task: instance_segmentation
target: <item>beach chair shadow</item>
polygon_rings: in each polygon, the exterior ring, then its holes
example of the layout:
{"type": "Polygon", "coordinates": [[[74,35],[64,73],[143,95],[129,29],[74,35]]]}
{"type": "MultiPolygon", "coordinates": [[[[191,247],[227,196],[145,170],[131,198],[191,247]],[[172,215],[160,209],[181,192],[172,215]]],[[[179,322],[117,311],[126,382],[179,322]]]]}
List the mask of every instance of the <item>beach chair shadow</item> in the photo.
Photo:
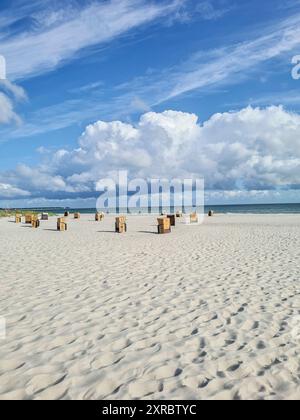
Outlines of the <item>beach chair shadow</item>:
{"type": "Polygon", "coordinates": [[[148,234],[157,235],[157,232],[149,231],[139,231],[138,233],[144,234],[148,234]]]}

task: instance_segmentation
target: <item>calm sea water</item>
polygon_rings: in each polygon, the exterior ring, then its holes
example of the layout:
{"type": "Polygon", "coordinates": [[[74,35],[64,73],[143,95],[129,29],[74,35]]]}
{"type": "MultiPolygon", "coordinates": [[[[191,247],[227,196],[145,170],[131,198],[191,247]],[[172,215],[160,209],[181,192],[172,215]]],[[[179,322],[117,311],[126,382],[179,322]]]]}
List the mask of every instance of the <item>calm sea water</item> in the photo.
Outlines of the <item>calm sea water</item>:
{"type": "MultiPolygon", "coordinates": [[[[263,204],[259,205],[255,204],[249,205],[219,205],[205,206],[205,214],[208,210],[212,210],[218,213],[233,214],[300,214],[300,204],[263,204]]],[[[52,212],[59,214],[63,213],[66,210],[63,208],[37,208],[29,210],[52,212]]],[[[95,208],[75,209],[67,209],[71,212],[78,211],[84,214],[90,214],[95,213],[96,209],[95,208]]],[[[187,208],[186,211],[188,213],[196,209],[191,208],[187,208]]],[[[147,209],[141,209],[141,213],[147,213],[147,209]]],[[[138,214],[140,210],[136,210],[132,213],[138,214]]],[[[159,209],[157,209],[157,213],[159,213],[159,209]]],[[[122,208],[119,212],[122,213],[122,208]]]]}

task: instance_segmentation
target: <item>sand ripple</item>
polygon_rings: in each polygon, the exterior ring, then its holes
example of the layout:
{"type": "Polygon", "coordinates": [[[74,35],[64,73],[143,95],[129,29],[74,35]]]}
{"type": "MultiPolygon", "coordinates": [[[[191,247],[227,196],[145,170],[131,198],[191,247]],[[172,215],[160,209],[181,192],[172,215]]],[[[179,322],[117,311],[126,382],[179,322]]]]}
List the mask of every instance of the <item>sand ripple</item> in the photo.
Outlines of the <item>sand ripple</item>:
{"type": "Polygon", "coordinates": [[[150,234],[155,231],[155,218],[141,217],[129,218],[127,235],[112,234],[113,220],[107,217],[102,224],[94,223],[91,216],[85,216],[79,221],[71,220],[68,233],[55,233],[55,219],[43,223],[41,229],[37,231],[0,220],[1,281],[0,314],[7,319],[7,338],[0,343],[0,399],[187,399],[300,399],[300,216],[220,216],[207,220],[203,226],[178,226],[172,235],[161,236],[150,234]]]}

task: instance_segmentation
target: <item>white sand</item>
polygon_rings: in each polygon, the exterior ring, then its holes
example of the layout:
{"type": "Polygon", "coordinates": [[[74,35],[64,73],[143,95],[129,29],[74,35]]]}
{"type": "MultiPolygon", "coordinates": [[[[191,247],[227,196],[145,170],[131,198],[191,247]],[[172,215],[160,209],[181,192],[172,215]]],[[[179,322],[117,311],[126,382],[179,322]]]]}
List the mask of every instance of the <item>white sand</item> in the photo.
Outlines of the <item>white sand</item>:
{"type": "Polygon", "coordinates": [[[93,216],[84,216],[78,222],[70,219],[68,232],[56,232],[56,217],[43,224],[38,230],[8,222],[6,218],[0,221],[0,315],[7,320],[7,338],[0,341],[0,398],[21,399],[123,399],[128,398],[171,399],[273,399],[300,398],[300,216],[247,216],[231,215],[206,219],[204,226],[177,226],[171,235],[156,235],[156,217],[130,217],[128,223],[129,232],[124,235],[113,234],[114,220],[110,217],[101,223],[93,222],[93,216]]]}

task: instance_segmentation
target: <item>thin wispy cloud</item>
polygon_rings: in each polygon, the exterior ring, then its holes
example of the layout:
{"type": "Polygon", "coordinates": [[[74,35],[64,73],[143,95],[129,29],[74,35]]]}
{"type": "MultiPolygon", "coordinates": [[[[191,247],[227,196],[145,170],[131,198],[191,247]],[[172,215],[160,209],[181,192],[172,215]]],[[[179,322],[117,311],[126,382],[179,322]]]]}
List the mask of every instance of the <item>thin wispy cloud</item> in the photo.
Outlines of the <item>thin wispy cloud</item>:
{"type": "Polygon", "coordinates": [[[94,1],[88,3],[83,9],[75,2],[71,2],[64,10],[65,2],[57,9],[51,6],[50,10],[40,10],[30,13],[30,8],[26,8],[26,19],[33,23],[22,32],[10,33],[12,21],[12,17],[8,14],[2,18],[1,24],[4,28],[1,32],[1,52],[7,59],[9,75],[12,80],[25,79],[54,69],[82,53],[84,49],[97,45],[104,44],[126,34],[132,30],[153,22],[174,13],[182,2],[175,0],[167,0],[159,2],[151,2],[143,0],[111,0],[104,2],[94,1]]]}
{"type": "Polygon", "coordinates": [[[13,83],[6,79],[2,79],[1,81],[0,79],[0,89],[3,91],[7,94],[12,94],[16,100],[21,101],[21,100],[25,100],[27,99],[27,95],[24,89],[20,86],[13,83]]]}
{"type": "Polygon", "coordinates": [[[230,11],[231,9],[235,7],[231,1],[231,3],[224,1],[214,2],[206,0],[207,1],[200,1],[197,5],[195,11],[200,14],[203,19],[210,20],[216,20],[220,18],[230,11]]]}
{"type": "MultiPolygon", "coordinates": [[[[246,41],[228,46],[224,46],[217,49],[197,52],[184,63],[161,71],[152,71],[148,74],[139,77],[112,88],[101,86],[91,84],[79,87],[81,97],[48,107],[43,108],[31,115],[23,128],[13,131],[10,135],[14,137],[26,136],[67,127],[79,121],[87,122],[100,117],[110,119],[125,118],[134,113],[144,112],[160,104],[170,101],[179,96],[196,91],[206,93],[221,86],[227,86],[239,83],[252,75],[265,64],[284,59],[288,64],[290,60],[290,54],[300,45],[300,13],[290,18],[279,21],[269,27],[265,27],[262,33],[246,41]],[[90,94],[84,96],[85,90],[90,94]]],[[[253,104],[259,104],[263,102],[254,101],[253,104]]],[[[283,98],[282,104],[287,103],[283,98]]],[[[276,99],[275,104],[281,103],[276,99]]]]}
{"type": "Polygon", "coordinates": [[[166,23],[171,24],[177,21],[179,21],[183,23],[187,23],[194,20],[202,20],[213,21],[217,20],[221,18],[230,11],[235,8],[235,4],[233,1],[225,0],[198,0],[196,3],[192,0],[184,0],[186,1],[179,2],[177,10],[167,19],[166,23]]]}
{"type": "Polygon", "coordinates": [[[296,51],[300,44],[300,13],[292,17],[277,22],[267,27],[261,28],[260,34],[250,37],[245,41],[211,50],[197,52],[182,64],[166,69],[162,72],[153,72],[149,75],[137,78],[118,87],[119,89],[128,90],[135,89],[140,96],[152,97],[151,105],[155,106],[171,100],[181,95],[197,90],[215,89],[217,86],[237,84],[260,70],[263,65],[277,59],[286,59],[285,63],[289,63],[291,51],[296,51]]]}
{"type": "Polygon", "coordinates": [[[20,125],[21,121],[20,117],[17,114],[14,109],[15,102],[25,101],[28,98],[23,88],[5,79],[0,79],[0,124],[7,124],[13,122],[18,124],[16,125],[20,125]]]}
{"type": "Polygon", "coordinates": [[[206,54],[197,54],[189,60],[188,65],[183,65],[182,68],[174,69],[173,75],[169,81],[169,90],[164,97],[160,97],[160,103],[171,99],[191,91],[227,83],[232,84],[237,83],[258,69],[263,64],[273,59],[279,58],[299,47],[300,41],[300,13],[292,18],[283,21],[266,29],[265,27],[262,35],[248,41],[218,49],[211,53],[212,57],[206,61],[206,54]]]}
{"type": "Polygon", "coordinates": [[[288,90],[284,91],[278,91],[270,93],[257,95],[256,97],[251,97],[244,101],[234,102],[227,103],[226,105],[232,109],[235,109],[240,106],[245,106],[249,105],[254,106],[266,106],[270,104],[277,105],[283,105],[290,108],[300,110],[300,93],[296,90],[288,90]]]}
{"type": "Polygon", "coordinates": [[[101,89],[104,85],[104,82],[102,81],[96,81],[98,82],[93,82],[79,87],[75,89],[70,90],[70,93],[80,94],[97,90],[97,89],[101,89]]]}

